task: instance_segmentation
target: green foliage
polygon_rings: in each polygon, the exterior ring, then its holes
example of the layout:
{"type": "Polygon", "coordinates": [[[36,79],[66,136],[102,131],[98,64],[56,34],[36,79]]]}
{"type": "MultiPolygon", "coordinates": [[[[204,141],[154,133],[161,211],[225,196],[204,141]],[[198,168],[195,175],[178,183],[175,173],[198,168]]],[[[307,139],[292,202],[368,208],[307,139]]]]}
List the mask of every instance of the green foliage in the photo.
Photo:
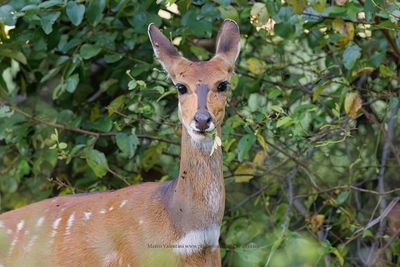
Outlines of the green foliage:
{"type": "Polygon", "coordinates": [[[253,2],[249,1],[151,1],[123,0],[69,1],[14,0],[3,3],[0,9],[0,209],[4,211],[59,194],[114,189],[142,181],[173,179],[178,173],[179,145],[176,91],[155,59],[147,35],[147,25],[152,22],[159,26],[187,58],[208,59],[213,53],[210,44],[201,40],[215,36],[222,20],[227,17],[236,20],[241,28],[241,51],[231,83],[230,96],[221,138],[224,152],[224,170],[226,185],[226,210],[220,243],[224,266],[324,266],[328,262],[333,266],[367,266],[369,248],[376,245],[384,248],[373,260],[382,266],[399,265],[399,242],[390,238],[389,234],[377,235],[379,223],[365,229],[371,219],[377,217],[384,207],[375,211],[379,201],[378,181],[383,181],[387,204],[398,193],[400,180],[398,103],[400,47],[399,3],[395,1],[349,1],[302,0],[253,2]],[[394,127],[388,124],[393,117],[394,127]]]}

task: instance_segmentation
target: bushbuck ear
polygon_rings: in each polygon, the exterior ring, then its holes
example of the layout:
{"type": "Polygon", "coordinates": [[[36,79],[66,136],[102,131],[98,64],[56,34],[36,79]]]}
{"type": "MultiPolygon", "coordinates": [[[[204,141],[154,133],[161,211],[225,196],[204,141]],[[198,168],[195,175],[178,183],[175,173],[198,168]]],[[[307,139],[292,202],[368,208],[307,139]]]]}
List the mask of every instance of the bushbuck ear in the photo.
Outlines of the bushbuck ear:
{"type": "Polygon", "coordinates": [[[233,66],[237,58],[240,51],[240,32],[239,27],[236,22],[232,20],[226,19],[222,24],[217,37],[216,48],[216,56],[219,56],[223,58],[230,64],[233,66]]]}
{"type": "Polygon", "coordinates": [[[172,67],[176,60],[180,58],[181,56],[173,45],[161,32],[155,24],[151,23],[148,27],[148,34],[155,54],[157,58],[160,62],[165,70],[169,73],[171,73],[172,67]]]}

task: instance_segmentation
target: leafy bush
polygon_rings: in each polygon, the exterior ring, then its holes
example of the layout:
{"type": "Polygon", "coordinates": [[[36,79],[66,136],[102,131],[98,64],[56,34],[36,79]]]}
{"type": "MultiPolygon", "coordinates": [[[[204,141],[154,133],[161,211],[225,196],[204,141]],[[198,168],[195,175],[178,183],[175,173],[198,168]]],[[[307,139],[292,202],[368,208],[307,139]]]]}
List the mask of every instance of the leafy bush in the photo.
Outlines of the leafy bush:
{"type": "Polygon", "coordinates": [[[400,165],[398,108],[400,49],[399,3],[394,0],[347,0],[252,1],[134,1],[122,0],[70,1],[12,0],[0,6],[0,98],[0,180],[1,210],[5,211],[52,196],[118,188],[143,181],[172,179],[178,174],[179,140],[179,124],[176,109],[176,93],[159,64],[155,62],[147,34],[147,25],[152,22],[161,27],[187,58],[209,59],[213,52],[213,43],[205,40],[215,35],[223,18],[231,18],[239,23],[242,35],[242,49],[231,85],[231,94],[223,130],[224,168],[227,196],[221,243],[223,262],[226,266],[384,266],[400,264],[400,241],[385,231],[385,217],[398,196],[400,180],[398,169],[400,165]]]}

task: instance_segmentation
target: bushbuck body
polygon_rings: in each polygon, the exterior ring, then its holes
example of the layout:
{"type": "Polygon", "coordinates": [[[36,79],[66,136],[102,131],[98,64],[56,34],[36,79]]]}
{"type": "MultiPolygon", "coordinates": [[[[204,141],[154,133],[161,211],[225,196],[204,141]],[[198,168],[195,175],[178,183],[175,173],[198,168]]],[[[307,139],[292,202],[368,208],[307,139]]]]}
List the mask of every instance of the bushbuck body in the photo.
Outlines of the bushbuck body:
{"type": "Polygon", "coordinates": [[[182,57],[155,25],[149,25],[148,32],[155,54],[179,91],[179,117],[183,125],[181,145],[180,174],[175,180],[161,183],[145,183],[132,186],[115,191],[52,198],[12,211],[0,214],[0,266],[139,266],[220,266],[221,262],[218,243],[225,199],[222,165],[222,154],[220,146],[210,156],[214,138],[211,132],[220,136],[225,105],[228,94],[226,88],[234,68],[234,64],[239,52],[240,33],[237,24],[230,20],[225,20],[217,36],[216,55],[208,61],[193,62],[182,57]]]}

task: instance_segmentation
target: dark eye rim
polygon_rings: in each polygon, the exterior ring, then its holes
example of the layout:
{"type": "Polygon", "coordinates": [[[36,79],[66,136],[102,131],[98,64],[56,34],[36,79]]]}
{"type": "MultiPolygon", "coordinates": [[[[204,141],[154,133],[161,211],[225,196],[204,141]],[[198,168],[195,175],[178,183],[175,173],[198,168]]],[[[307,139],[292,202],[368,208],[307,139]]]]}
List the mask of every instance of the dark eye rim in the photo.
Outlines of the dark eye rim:
{"type": "Polygon", "coordinates": [[[218,92],[222,92],[226,91],[227,87],[228,89],[229,82],[227,81],[223,81],[219,83],[217,87],[217,90],[218,92]]]}
{"type": "Polygon", "coordinates": [[[184,84],[178,83],[175,85],[180,95],[181,94],[186,94],[187,92],[187,88],[184,84]]]}

